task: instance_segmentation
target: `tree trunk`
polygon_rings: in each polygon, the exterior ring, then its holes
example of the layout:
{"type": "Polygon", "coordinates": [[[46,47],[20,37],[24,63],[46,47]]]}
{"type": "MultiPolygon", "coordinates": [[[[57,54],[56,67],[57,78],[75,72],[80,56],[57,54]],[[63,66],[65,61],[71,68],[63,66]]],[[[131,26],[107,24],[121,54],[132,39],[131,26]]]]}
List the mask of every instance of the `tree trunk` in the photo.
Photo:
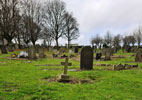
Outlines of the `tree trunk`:
{"type": "Polygon", "coordinates": [[[59,44],[58,43],[58,39],[56,37],[56,45],[58,49],[59,44]]]}
{"type": "Polygon", "coordinates": [[[32,41],[33,45],[34,47],[35,45],[35,41],[32,41]]]}
{"type": "Polygon", "coordinates": [[[140,43],[138,41],[138,49],[140,47],[140,43]]]}
{"type": "Polygon", "coordinates": [[[70,40],[68,40],[68,48],[70,48],[70,40]]]}
{"type": "Polygon", "coordinates": [[[19,35],[18,36],[18,46],[20,50],[21,48],[21,43],[19,35]]]}
{"type": "Polygon", "coordinates": [[[7,42],[8,40],[8,45],[11,44],[12,44],[12,39],[8,39],[7,42]]]}

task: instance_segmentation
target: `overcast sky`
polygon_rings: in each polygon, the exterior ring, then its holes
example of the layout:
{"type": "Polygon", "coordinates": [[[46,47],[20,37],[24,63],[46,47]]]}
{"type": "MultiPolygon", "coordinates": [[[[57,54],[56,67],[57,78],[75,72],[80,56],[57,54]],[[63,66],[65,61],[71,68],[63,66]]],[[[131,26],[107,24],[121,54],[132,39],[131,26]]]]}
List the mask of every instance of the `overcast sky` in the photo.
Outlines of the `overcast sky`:
{"type": "MultiPolygon", "coordinates": [[[[76,17],[77,20],[79,24],[80,34],[79,40],[73,41],[73,43],[85,44],[86,45],[90,44],[90,41],[91,37],[95,36],[95,34],[100,34],[103,38],[107,30],[109,30],[113,35],[119,34],[123,34],[126,35],[131,34],[131,32],[141,25],[142,25],[142,0],[64,0],[62,1],[66,2],[66,6],[69,12],[72,12],[74,17],[76,17]]],[[[66,42],[61,39],[60,38],[60,43],[64,44],[66,42]]]]}

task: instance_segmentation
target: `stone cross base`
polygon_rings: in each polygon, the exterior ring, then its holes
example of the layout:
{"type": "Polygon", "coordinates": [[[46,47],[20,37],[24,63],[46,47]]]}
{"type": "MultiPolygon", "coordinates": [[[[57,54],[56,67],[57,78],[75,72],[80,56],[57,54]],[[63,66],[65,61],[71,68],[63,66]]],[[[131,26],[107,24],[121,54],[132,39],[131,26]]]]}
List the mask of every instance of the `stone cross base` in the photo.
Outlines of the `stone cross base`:
{"type": "Polygon", "coordinates": [[[61,77],[60,82],[70,82],[70,78],[69,75],[65,74],[62,74],[61,77]]]}

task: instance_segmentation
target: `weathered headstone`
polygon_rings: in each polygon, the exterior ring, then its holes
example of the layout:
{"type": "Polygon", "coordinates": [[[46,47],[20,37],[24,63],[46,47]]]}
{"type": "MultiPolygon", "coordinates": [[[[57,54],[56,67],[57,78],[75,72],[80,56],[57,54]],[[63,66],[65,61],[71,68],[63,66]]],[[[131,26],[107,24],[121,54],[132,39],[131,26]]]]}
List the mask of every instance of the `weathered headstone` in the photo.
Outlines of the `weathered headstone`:
{"type": "Polygon", "coordinates": [[[28,55],[30,60],[36,60],[37,59],[36,54],[36,52],[35,47],[30,47],[28,51],[28,55]]]}
{"type": "Polygon", "coordinates": [[[7,47],[7,48],[9,52],[13,52],[14,51],[14,47],[12,43],[10,43],[7,47]]]}
{"type": "Polygon", "coordinates": [[[61,77],[60,81],[63,82],[69,82],[70,80],[70,78],[68,74],[67,75],[68,66],[71,66],[73,64],[68,62],[69,58],[67,58],[66,57],[65,62],[61,62],[61,65],[65,66],[64,67],[64,72],[61,76],[61,77]]]}
{"type": "Polygon", "coordinates": [[[137,50],[135,61],[138,62],[142,62],[142,48],[140,48],[139,50],[138,48],[138,52],[137,50]]]}
{"type": "Polygon", "coordinates": [[[124,45],[122,49],[123,51],[124,52],[128,53],[131,52],[131,47],[127,45],[125,47],[124,45]]]}
{"type": "Polygon", "coordinates": [[[117,64],[119,65],[114,65],[114,70],[124,70],[125,68],[125,66],[121,64],[117,64]]]}
{"type": "Polygon", "coordinates": [[[102,51],[102,55],[105,55],[106,51],[106,48],[103,48],[102,51]]]}
{"type": "Polygon", "coordinates": [[[48,51],[52,52],[53,51],[53,47],[49,46],[51,47],[48,47],[48,51]]]}
{"type": "Polygon", "coordinates": [[[117,53],[118,50],[117,47],[114,47],[113,50],[114,53],[117,53]]]}
{"type": "Polygon", "coordinates": [[[19,49],[19,45],[17,44],[15,44],[15,49],[19,49]]]}
{"type": "Polygon", "coordinates": [[[81,69],[85,70],[89,70],[93,69],[93,51],[91,47],[89,46],[84,47],[81,51],[80,62],[81,60],[80,67],[81,69]]]}
{"type": "Polygon", "coordinates": [[[65,53],[66,52],[66,48],[63,48],[63,47],[59,49],[60,54],[61,53],[65,53]]]}
{"type": "Polygon", "coordinates": [[[35,45],[34,48],[36,53],[38,53],[40,48],[40,46],[39,45],[35,45]]]}
{"type": "Polygon", "coordinates": [[[53,49],[53,53],[57,53],[59,51],[57,49],[53,49]]]}
{"type": "Polygon", "coordinates": [[[0,46],[1,50],[2,55],[3,54],[7,54],[8,53],[6,47],[3,45],[0,46]]]}
{"type": "Polygon", "coordinates": [[[124,64],[117,64],[119,65],[114,65],[113,70],[117,70],[117,71],[121,70],[125,70],[134,68],[138,68],[138,64],[136,65],[132,65],[126,64],[122,65],[124,64]]]}
{"type": "Polygon", "coordinates": [[[136,53],[137,53],[138,49],[137,47],[132,47],[131,50],[131,52],[136,53]]]}
{"type": "Polygon", "coordinates": [[[39,56],[39,58],[45,58],[44,48],[42,47],[41,46],[38,50],[39,56]]]}
{"type": "Polygon", "coordinates": [[[106,48],[105,57],[106,62],[107,60],[111,60],[111,58],[110,58],[112,54],[111,55],[112,51],[110,48],[106,48]]]}

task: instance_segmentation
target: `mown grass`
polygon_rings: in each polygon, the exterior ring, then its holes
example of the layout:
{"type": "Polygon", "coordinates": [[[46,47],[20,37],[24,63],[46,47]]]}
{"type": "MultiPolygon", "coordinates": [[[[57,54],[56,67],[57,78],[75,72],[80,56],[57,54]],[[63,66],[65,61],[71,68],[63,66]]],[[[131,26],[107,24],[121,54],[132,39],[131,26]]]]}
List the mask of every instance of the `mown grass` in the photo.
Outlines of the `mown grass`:
{"type": "MultiPolygon", "coordinates": [[[[9,55],[11,54],[2,55],[1,53],[0,58],[0,100],[55,100],[141,100],[142,98],[142,63],[139,63],[139,68],[135,69],[116,71],[108,70],[109,67],[103,66],[94,66],[94,70],[86,71],[68,72],[68,73],[72,78],[81,79],[92,79],[93,81],[92,83],[80,84],[71,84],[65,83],[67,84],[56,82],[48,82],[46,79],[54,78],[59,75],[63,73],[63,66],[37,66],[35,65],[50,64],[60,64],[61,61],[64,61],[64,59],[54,59],[50,58],[42,59],[34,61],[22,60],[13,60],[6,58],[11,56],[9,55]],[[55,69],[61,69],[59,70],[51,70],[54,68],[55,69]],[[47,69],[47,70],[43,70],[43,69],[47,69]]],[[[125,58],[112,59],[111,61],[95,61],[94,59],[94,64],[111,64],[110,69],[115,64],[120,64],[118,63],[126,64],[124,63],[133,64],[138,64],[134,62],[135,57],[131,56],[134,53],[122,53],[122,51],[119,51],[116,55],[122,55],[127,57],[125,58]]],[[[70,68],[74,68],[79,69],[80,67],[80,63],[73,59],[69,61],[73,63],[73,64],[70,68]]]]}

